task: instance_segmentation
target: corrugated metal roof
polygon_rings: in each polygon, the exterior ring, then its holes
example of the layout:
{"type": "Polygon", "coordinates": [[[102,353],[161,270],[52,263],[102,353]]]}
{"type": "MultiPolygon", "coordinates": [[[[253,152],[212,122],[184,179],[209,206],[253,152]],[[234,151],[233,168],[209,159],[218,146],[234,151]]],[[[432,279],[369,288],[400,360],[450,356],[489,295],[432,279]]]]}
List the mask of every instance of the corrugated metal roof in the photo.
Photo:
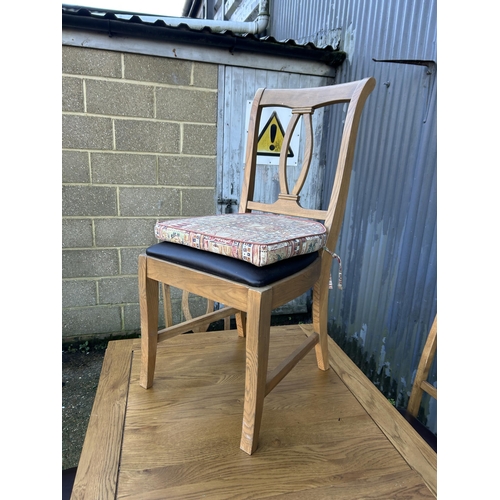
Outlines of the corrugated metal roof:
{"type": "Polygon", "coordinates": [[[62,26],[106,32],[111,36],[116,35],[138,36],[146,38],[163,39],[174,39],[179,42],[187,42],[226,48],[232,52],[241,51],[270,54],[280,56],[318,61],[337,68],[344,61],[346,54],[330,45],[319,47],[311,42],[301,44],[292,39],[278,40],[271,36],[260,37],[253,34],[236,34],[229,30],[217,32],[208,27],[197,29],[190,27],[186,18],[176,18],[180,21],[177,26],[166,25],[165,17],[148,14],[116,11],[73,5],[62,5],[62,26]]]}

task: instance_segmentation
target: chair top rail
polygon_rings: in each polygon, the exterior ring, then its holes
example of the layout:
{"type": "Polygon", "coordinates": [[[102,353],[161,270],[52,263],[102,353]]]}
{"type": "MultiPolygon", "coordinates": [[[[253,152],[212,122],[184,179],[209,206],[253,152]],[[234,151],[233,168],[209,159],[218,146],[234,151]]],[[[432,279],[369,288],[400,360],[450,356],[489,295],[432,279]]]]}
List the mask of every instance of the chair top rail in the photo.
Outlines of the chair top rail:
{"type": "Polygon", "coordinates": [[[357,81],[320,87],[296,89],[266,89],[260,100],[259,105],[263,107],[276,106],[282,106],[290,108],[310,108],[315,109],[325,106],[337,103],[348,102],[355,97],[356,92],[365,87],[374,78],[367,78],[357,81]]]}

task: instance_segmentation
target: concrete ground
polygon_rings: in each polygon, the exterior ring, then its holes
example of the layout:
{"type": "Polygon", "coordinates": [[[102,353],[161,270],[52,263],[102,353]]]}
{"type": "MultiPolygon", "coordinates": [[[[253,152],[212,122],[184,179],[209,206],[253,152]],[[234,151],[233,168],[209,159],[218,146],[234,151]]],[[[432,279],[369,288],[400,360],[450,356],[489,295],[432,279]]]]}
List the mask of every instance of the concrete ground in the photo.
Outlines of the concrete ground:
{"type": "Polygon", "coordinates": [[[77,467],[86,431],[98,383],[105,351],[103,348],[97,349],[91,347],[87,353],[84,346],[81,351],[77,346],[76,352],[68,352],[63,350],[62,363],[62,470],[77,467]]]}

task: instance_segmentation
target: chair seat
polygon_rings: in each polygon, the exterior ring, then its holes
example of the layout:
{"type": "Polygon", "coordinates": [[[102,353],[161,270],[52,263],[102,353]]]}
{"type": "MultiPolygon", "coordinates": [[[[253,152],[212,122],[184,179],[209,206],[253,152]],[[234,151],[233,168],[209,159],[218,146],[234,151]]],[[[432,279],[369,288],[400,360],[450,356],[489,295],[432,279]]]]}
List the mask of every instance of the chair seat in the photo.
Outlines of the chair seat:
{"type": "Polygon", "coordinates": [[[253,213],[237,213],[172,220],[157,223],[155,227],[155,235],[159,240],[175,243],[210,252],[227,256],[247,262],[260,267],[269,265],[295,256],[316,252],[326,245],[327,231],[324,225],[318,222],[298,217],[271,214],[253,213]]]}
{"type": "Polygon", "coordinates": [[[147,255],[224,278],[255,287],[263,287],[292,275],[306,268],[319,258],[319,252],[310,253],[286,259],[263,267],[259,267],[241,260],[169,242],[161,242],[150,247],[146,251],[147,255]]]}

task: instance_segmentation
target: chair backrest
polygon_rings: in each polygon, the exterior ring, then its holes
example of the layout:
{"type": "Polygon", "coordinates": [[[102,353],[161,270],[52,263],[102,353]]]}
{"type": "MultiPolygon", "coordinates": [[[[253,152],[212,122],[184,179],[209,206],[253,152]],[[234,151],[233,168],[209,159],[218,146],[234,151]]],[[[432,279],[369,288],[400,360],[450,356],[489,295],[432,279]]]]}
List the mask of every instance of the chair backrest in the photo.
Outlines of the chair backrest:
{"type": "Polygon", "coordinates": [[[427,381],[430,369],[436,353],[437,347],[437,315],[436,315],[424,346],[423,350],[417,370],[410,397],[408,404],[407,411],[416,418],[417,416],[423,395],[424,391],[425,392],[437,400],[437,389],[427,381]]]}
{"type": "Polygon", "coordinates": [[[346,204],[355,145],[360,117],[366,99],[375,87],[375,79],[370,77],[362,80],[348,83],[314,88],[296,89],[258,89],[251,108],[245,163],[245,173],[239,212],[261,211],[322,220],[328,232],[327,248],[333,252],[340,232],[346,204]],[[324,210],[314,210],[303,208],[300,204],[300,193],[309,172],[313,151],[313,136],[312,115],[316,109],[338,103],[348,103],[340,146],[334,182],[328,207],[324,210]],[[255,183],[257,151],[260,119],[263,108],[275,106],[290,108],[292,115],[283,139],[279,160],[279,182],[280,192],[277,200],[272,203],[261,203],[253,200],[255,183]],[[292,136],[301,116],[303,118],[306,137],[301,171],[293,188],[290,193],[287,178],[287,156],[292,136]]]}

